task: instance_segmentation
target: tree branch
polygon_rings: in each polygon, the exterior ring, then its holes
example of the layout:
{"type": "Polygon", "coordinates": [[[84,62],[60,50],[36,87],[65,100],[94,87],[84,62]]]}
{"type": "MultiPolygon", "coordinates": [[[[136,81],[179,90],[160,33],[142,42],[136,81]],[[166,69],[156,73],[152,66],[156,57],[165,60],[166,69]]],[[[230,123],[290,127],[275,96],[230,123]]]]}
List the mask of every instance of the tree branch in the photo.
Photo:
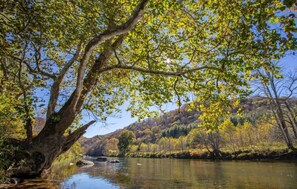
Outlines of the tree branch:
{"type": "Polygon", "coordinates": [[[85,78],[83,84],[84,87],[81,93],[81,97],[78,102],[77,105],[76,109],[79,110],[81,107],[83,103],[86,96],[91,89],[92,86],[94,86],[98,78],[98,75],[103,72],[101,70],[104,64],[111,56],[115,50],[116,49],[119,47],[122,42],[124,38],[124,36],[122,35],[120,36],[119,36],[115,42],[107,47],[100,55],[95,61],[95,63],[91,69],[88,74],[85,78]]]}
{"type": "Polygon", "coordinates": [[[144,10],[149,0],[142,0],[139,4],[134,10],[131,17],[124,23],[122,25],[118,26],[113,29],[108,29],[99,35],[93,38],[87,45],[85,49],[85,52],[80,63],[80,65],[78,71],[77,81],[75,93],[69,108],[71,108],[73,112],[75,112],[79,98],[81,97],[81,92],[83,89],[83,79],[85,74],[86,66],[87,63],[91,55],[91,54],[95,47],[103,43],[107,40],[111,39],[116,36],[122,35],[126,33],[132,29],[136,24],[142,16],[144,12],[144,10]]]}
{"type": "Polygon", "coordinates": [[[221,71],[221,69],[215,67],[205,66],[200,67],[191,69],[182,70],[174,72],[170,72],[158,70],[152,70],[139,67],[133,66],[126,66],[122,64],[117,64],[119,65],[116,65],[104,68],[101,72],[104,72],[109,71],[115,69],[122,69],[127,70],[136,71],[149,74],[163,75],[166,76],[182,76],[186,74],[195,72],[201,70],[207,69],[210,70],[221,71]]]}
{"type": "Polygon", "coordinates": [[[27,62],[26,61],[14,56],[10,56],[10,57],[19,61],[20,61],[25,64],[28,69],[30,73],[37,74],[39,74],[47,77],[53,79],[57,78],[56,77],[55,75],[48,73],[40,69],[39,66],[35,66],[37,67],[35,69],[31,67],[31,65],[27,62]]]}
{"type": "Polygon", "coordinates": [[[173,85],[175,93],[178,99],[178,111],[180,114],[181,103],[181,99],[179,94],[177,90],[177,84],[179,80],[179,78],[177,77],[174,83],[174,87],[173,85]]]}
{"type": "Polygon", "coordinates": [[[87,128],[96,122],[95,120],[94,120],[90,122],[74,131],[74,132],[70,134],[66,137],[65,136],[65,141],[63,147],[63,152],[67,151],[81,136],[85,133],[87,128]]]}
{"type": "Polygon", "coordinates": [[[91,89],[95,84],[98,78],[98,75],[103,72],[101,72],[101,69],[104,63],[109,59],[113,52],[115,48],[117,48],[121,43],[123,39],[123,36],[120,36],[114,43],[106,47],[106,48],[95,61],[95,62],[91,69],[88,73],[84,80],[84,86],[82,92],[81,90],[81,95],[77,103],[77,107],[75,107],[76,111],[73,112],[72,106],[71,102],[72,102],[76,91],[73,91],[73,92],[67,101],[57,114],[58,114],[60,119],[58,124],[55,126],[62,132],[64,132],[72,122],[79,111],[84,102],[84,100],[87,95],[91,89]]]}
{"type": "Polygon", "coordinates": [[[51,88],[50,95],[50,99],[48,104],[47,113],[47,119],[54,113],[57,102],[60,92],[59,93],[60,87],[60,85],[66,73],[76,60],[77,60],[81,53],[81,44],[79,44],[75,53],[72,58],[68,61],[64,67],[63,67],[58,76],[55,80],[51,88]]]}
{"type": "MultiPolygon", "coordinates": [[[[30,116],[30,110],[29,105],[30,107],[30,102],[28,102],[28,96],[27,91],[25,87],[25,83],[23,78],[22,77],[22,65],[23,61],[19,61],[18,78],[18,84],[20,88],[22,91],[23,99],[24,117],[24,121],[25,125],[24,125],[26,132],[26,142],[29,143],[32,141],[32,120],[30,116]]],[[[25,52],[27,51],[24,51],[21,56],[20,60],[25,60],[26,53],[25,52]]],[[[24,49],[27,49],[28,45],[26,42],[24,49]]]]}

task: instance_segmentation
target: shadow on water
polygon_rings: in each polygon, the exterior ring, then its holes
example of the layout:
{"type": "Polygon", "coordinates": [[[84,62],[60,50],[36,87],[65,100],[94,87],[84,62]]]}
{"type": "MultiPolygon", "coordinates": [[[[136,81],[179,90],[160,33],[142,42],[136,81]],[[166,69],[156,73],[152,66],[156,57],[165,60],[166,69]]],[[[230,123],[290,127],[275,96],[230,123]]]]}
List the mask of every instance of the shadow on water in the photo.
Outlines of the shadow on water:
{"type": "Polygon", "coordinates": [[[61,163],[57,164],[54,164],[51,169],[50,172],[45,178],[41,179],[27,179],[17,185],[11,184],[0,184],[0,188],[5,188],[10,189],[14,188],[19,189],[57,189],[61,188],[59,184],[63,182],[63,180],[69,177],[77,172],[77,167],[75,166],[71,166],[67,163],[61,163]]]}

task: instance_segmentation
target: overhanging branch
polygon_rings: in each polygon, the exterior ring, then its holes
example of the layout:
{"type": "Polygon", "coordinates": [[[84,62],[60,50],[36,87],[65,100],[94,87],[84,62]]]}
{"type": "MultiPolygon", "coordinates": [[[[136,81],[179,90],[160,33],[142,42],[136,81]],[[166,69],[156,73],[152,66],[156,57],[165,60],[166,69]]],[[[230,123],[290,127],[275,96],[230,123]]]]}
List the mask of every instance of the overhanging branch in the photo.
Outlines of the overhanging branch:
{"type": "Polygon", "coordinates": [[[132,29],[136,24],[142,16],[144,12],[144,10],[149,0],[142,0],[134,10],[130,18],[124,23],[123,24],[112,29],[108,29],[103,32],[99,35],[94,37],[87,45],[85,49],[85,52],[81,60],[80,65],[78,71],[77,82],[75,91],[71,102],[69,107],[74,113],[76,110],[77,104],[81,96],[81,92],[83,89],[83,83],[84,83],[83,79],[85,74],[86,66],[87,62],[88,62],[92,52],[96,46],[97,46],[103,43],[107,40],[111,39],[116,36],[122,35],[126,33],[132,29]]]}
{"type": "Polygon", "coordinates": [[[79,128],[70,134],[66,137],[65,136],[65,141],[63,147],[63,152],[67,151],[81,136],[85,133],[87,128],[96,122],[94,119],[93,121],[91,121],[85,125],[79,128]]]}
{"type": "Polygon", "coordinates": [[[120,46],[124,38],[124,36],[122,35],[118,37],[115,42],[114,42],[105,49],[95,61],[95,63],[92,67],[88,74],[85,78],[83,84],[83,89],[81,93],[81,97],[78,101],[76,109],[79,110],[81,107],[84,101],[84,100],[88,93],[95,84],[98,78],[98,75],[103,72],[101,70],[103,66],[112,55],[115,50],[116,49],[120,46]]]}
{"type": "Polygon", "coordinates": [[[127,70],[136,71],[144,73],[151,74],[167,76],[183,76],[186,74],[192,73],[201,70],[208,70],[221,71],[221,69],[214,67],[207,66],[203,66],[195,68],[189,69],[182,69],[178,71],[174,72],[157,70],[153,70],[139,67],[135,66],[126,66],[122,64],[118,64],[118,65],[111,66],[103,68],[101,72],[104,72],[109,71],[115,69],[120,69],[127,70]]]}

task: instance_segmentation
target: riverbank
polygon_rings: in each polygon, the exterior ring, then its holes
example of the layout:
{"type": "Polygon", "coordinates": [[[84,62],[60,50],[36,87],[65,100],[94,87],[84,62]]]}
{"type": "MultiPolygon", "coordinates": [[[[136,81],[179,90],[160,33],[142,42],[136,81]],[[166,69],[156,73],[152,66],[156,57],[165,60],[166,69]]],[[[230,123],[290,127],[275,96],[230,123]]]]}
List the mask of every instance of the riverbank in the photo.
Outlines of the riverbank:
{"type": "Polygon", "coordinates": [[[28,179],[23,181],[23,182],[16,184],[0,184],[0,188],[5,189],[57,189],[61,188],[60,186],[60,182],[62,182],[62,180],[49,180],[38,178],[36,179],[28,179]]]}
{"type": "Polygon", "coordinates": [[[275,150],[273,151],[267,150],[241,150],[233,152],[223,152],[223,151],[216,153],[206,151],[192,150],[179,151],[167,152],[137,152],[129,153],[128,152],[127,157],[138,158],[166,158],[189,159],[201,159],[224,160],[297,160],[297,150],[294,150],[283,149],[279,150],[275,150]]]}

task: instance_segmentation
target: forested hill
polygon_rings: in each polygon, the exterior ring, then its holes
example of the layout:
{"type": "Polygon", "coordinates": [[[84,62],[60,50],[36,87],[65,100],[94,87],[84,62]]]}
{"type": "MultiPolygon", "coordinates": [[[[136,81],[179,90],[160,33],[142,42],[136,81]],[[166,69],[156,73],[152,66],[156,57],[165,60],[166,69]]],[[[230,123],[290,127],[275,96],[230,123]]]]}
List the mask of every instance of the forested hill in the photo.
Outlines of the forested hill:
{"type": "Polygon", "coordinates": [[[135,122],[124,128],[120,129],[108,134],[100,136],[95,136],[91,138],[86,138],[82,137],[79,141],[84,148],[85,148],[88,155],[101,155],[102,147],[103,144],[106,139],[118,138],[121,131],[125,129],[133,132],[137,139],[136,143],[147,142],[155,142],[159,138],[163,136],[172,136],[177,137],[181,135],[187,135],[190,130],[198,125],[198,120],[199,112],[195,111],[186,111],[185,105],[180,108],[180,110],[174,110],[166,113],[158,117],[154,118],[148,118],[140,122],[135,122]]]}
{"type": "MultiPolygon", "coordinates": [[[[88,139],[86,138],[80,139],[80,142],[85,149],[87,155],[103,155],[104,147],[109,140],[114,138],[118,139],[121,132],[124,130],[132,131],[136,138],[134,144],[138,145],[142,143],[156,143],[160,138],[165,137],[179,138],[181,136],[187,136],[192,129],[196,128],[199,124],[199,120],[198,118],[200,113],[196,110],[188,111],[187,108],[187,104],[178,109],[166,113],[158,117],[145,119],[144,121],[140,122],[136,122],[124,128],[105,135],[100,136],[96,136],[92,138],[88,139]]],[[[234,115],[231,120],[234,125],[241,124],[247,121],[253,125],[255,125],[258,120],[267,118],[271,116],[271,107],[267,98],[259,97],[252,97],[247,99],[241,100],[239,107],[237,107],[241,109],[241,116],[234,115]]],[[[288,100],[291,103],[297,104],[297,98],[293,98],[288,100]]]]}

